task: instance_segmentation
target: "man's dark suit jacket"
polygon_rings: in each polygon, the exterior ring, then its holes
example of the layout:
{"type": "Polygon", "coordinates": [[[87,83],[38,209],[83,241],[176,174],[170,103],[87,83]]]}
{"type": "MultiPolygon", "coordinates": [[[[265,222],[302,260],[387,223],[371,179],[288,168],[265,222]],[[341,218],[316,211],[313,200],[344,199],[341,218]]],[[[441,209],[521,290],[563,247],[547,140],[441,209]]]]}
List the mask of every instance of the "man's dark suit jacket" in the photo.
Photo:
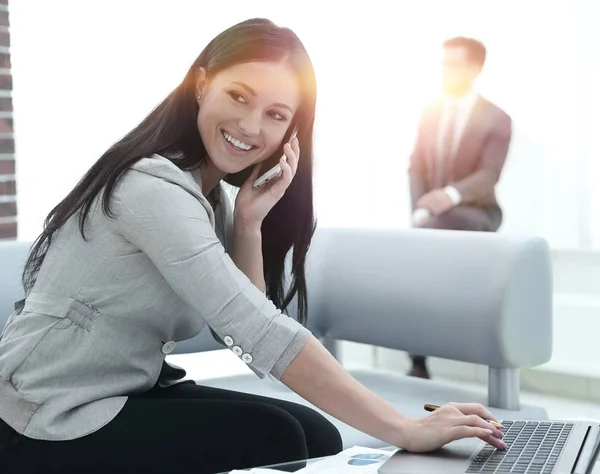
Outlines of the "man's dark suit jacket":
{"type": "Polygon", "coordinates": [[[486,99],[479,97],[474,105],[451,162],[445,161],[441,167],[436,153],[438,138],[438,127],[443,109],[443,101],[435,102],[425,109],[420,121],[417,140],[410,162],[409,172],[411,197],[413,211],[417,206],[417,202],[422,196],[430,191],[450,185],[457,189],[462,199],[461,204],[480,208],[493,215],[498,227],[502,219],[502,213],[496,198],[495,186],[499,179],[508,151],[512,133],[511,118],[501,109],[486,99]]]}

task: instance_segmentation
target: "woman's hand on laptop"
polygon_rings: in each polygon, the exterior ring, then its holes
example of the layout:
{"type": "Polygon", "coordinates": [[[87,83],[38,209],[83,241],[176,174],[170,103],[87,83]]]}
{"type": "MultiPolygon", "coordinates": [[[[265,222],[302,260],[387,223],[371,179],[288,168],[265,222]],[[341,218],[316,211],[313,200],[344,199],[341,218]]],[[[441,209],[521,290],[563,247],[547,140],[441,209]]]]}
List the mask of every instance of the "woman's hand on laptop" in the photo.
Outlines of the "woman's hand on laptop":
{"type": "Polygon", "coordinates": [[[499,449],[506,449],[506,444],[501,440],[503,433],[485,420],[497,421],[493,415],[480,404],[470,403],[448,403],[424,417],[410,420],[408,431],[408,441],[403,448],[412,452],[426,452],[435,450],[453,441],[465,438],[476,437],[499,449]]]}

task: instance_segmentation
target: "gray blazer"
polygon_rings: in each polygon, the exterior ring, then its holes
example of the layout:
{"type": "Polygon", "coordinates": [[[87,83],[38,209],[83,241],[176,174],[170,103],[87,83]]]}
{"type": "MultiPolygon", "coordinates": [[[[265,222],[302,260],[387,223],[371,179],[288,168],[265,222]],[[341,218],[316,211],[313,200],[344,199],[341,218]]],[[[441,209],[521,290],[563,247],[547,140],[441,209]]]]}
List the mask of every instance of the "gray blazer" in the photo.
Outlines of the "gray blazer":
{"type": "Polygon", "coordinates": [[[137,162],[117,186],[111,202],[115,218],[106,217],[97,201],[90,213],[85,242],[81,236],[74,216],[59,230],[48,251],[34,288],[9,319],[0,340],[0,417],[18,432],[35,439],[62,440],[78,438],[97,430],[116,416],[130,395],[144,392],[157,383],[166,354],[172,351],[176,342],[195,337],[207,324],[221,340],[259,375],[268,374],[279,378],[310,337],[310,332],[278,310],[233,263],[225,249],[232,224],[231,208],[222,194],[216,214],[202,192],[199,176],[181,170],[164,157],[155,155],[137,162]]]}
{"type": "Polygon", "coordinates": [[[409,174],[412,206],[414,210],[419,199],[429,191],[451,185],[459,191],[464,204],[476,206],[493,211],[500,211],[495,194],[495,186],[498,181],[507,156],[512,134],[511,118],[501,109],[486,99],[479,97],[473,108],[462,136],[456,153],[451,163],[445,163],[442,170],[437,164],[435,148],[437,143],[438,125],[442,110],[442,102],[432,103],[423,113],[419,126],[417,141],[410,162],[409,174]]]}

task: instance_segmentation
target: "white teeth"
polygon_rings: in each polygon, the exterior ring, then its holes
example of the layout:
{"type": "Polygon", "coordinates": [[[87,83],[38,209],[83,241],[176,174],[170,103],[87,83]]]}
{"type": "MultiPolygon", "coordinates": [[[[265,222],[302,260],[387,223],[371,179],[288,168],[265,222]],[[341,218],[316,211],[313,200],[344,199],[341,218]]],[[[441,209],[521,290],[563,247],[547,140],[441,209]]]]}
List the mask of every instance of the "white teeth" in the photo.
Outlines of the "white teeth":
{"type": "Polygon", "coordinates": [[[223,132],[223,135],[225,139],[231,143],[236,147],[248,151],[253,148],[252,146],[238,140],[232,137],[232,136],[225,132],[223,132]]]}

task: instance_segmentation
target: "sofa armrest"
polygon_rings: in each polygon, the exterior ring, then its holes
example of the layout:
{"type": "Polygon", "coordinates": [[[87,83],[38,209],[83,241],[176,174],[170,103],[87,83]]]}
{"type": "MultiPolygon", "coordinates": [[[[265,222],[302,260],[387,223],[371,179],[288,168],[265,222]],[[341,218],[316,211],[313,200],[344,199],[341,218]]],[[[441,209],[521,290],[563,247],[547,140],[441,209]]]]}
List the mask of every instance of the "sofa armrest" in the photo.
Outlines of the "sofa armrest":
{"type": "Polygon", "coordinates": [[[0,243],[0,334],[7,322],[8,318],[15,310],[15,303],[25,297],[24,294],[21,278],[25,263],[27,259],[32,243],[20,241],[4,241],[0,243]]]}
{"type": "Polygon", "coordinates": [[[307,267],[309,294],[309,327],[320,337],[344,340],[403,350],[413,353],[475,363],[503,369],[535,366],[548,361],[552,351],[552,280],[550,251],[544,239],[508,236],[490,233],[409,229],[321,229],[317,229],[309,255],[307,267]]]}

